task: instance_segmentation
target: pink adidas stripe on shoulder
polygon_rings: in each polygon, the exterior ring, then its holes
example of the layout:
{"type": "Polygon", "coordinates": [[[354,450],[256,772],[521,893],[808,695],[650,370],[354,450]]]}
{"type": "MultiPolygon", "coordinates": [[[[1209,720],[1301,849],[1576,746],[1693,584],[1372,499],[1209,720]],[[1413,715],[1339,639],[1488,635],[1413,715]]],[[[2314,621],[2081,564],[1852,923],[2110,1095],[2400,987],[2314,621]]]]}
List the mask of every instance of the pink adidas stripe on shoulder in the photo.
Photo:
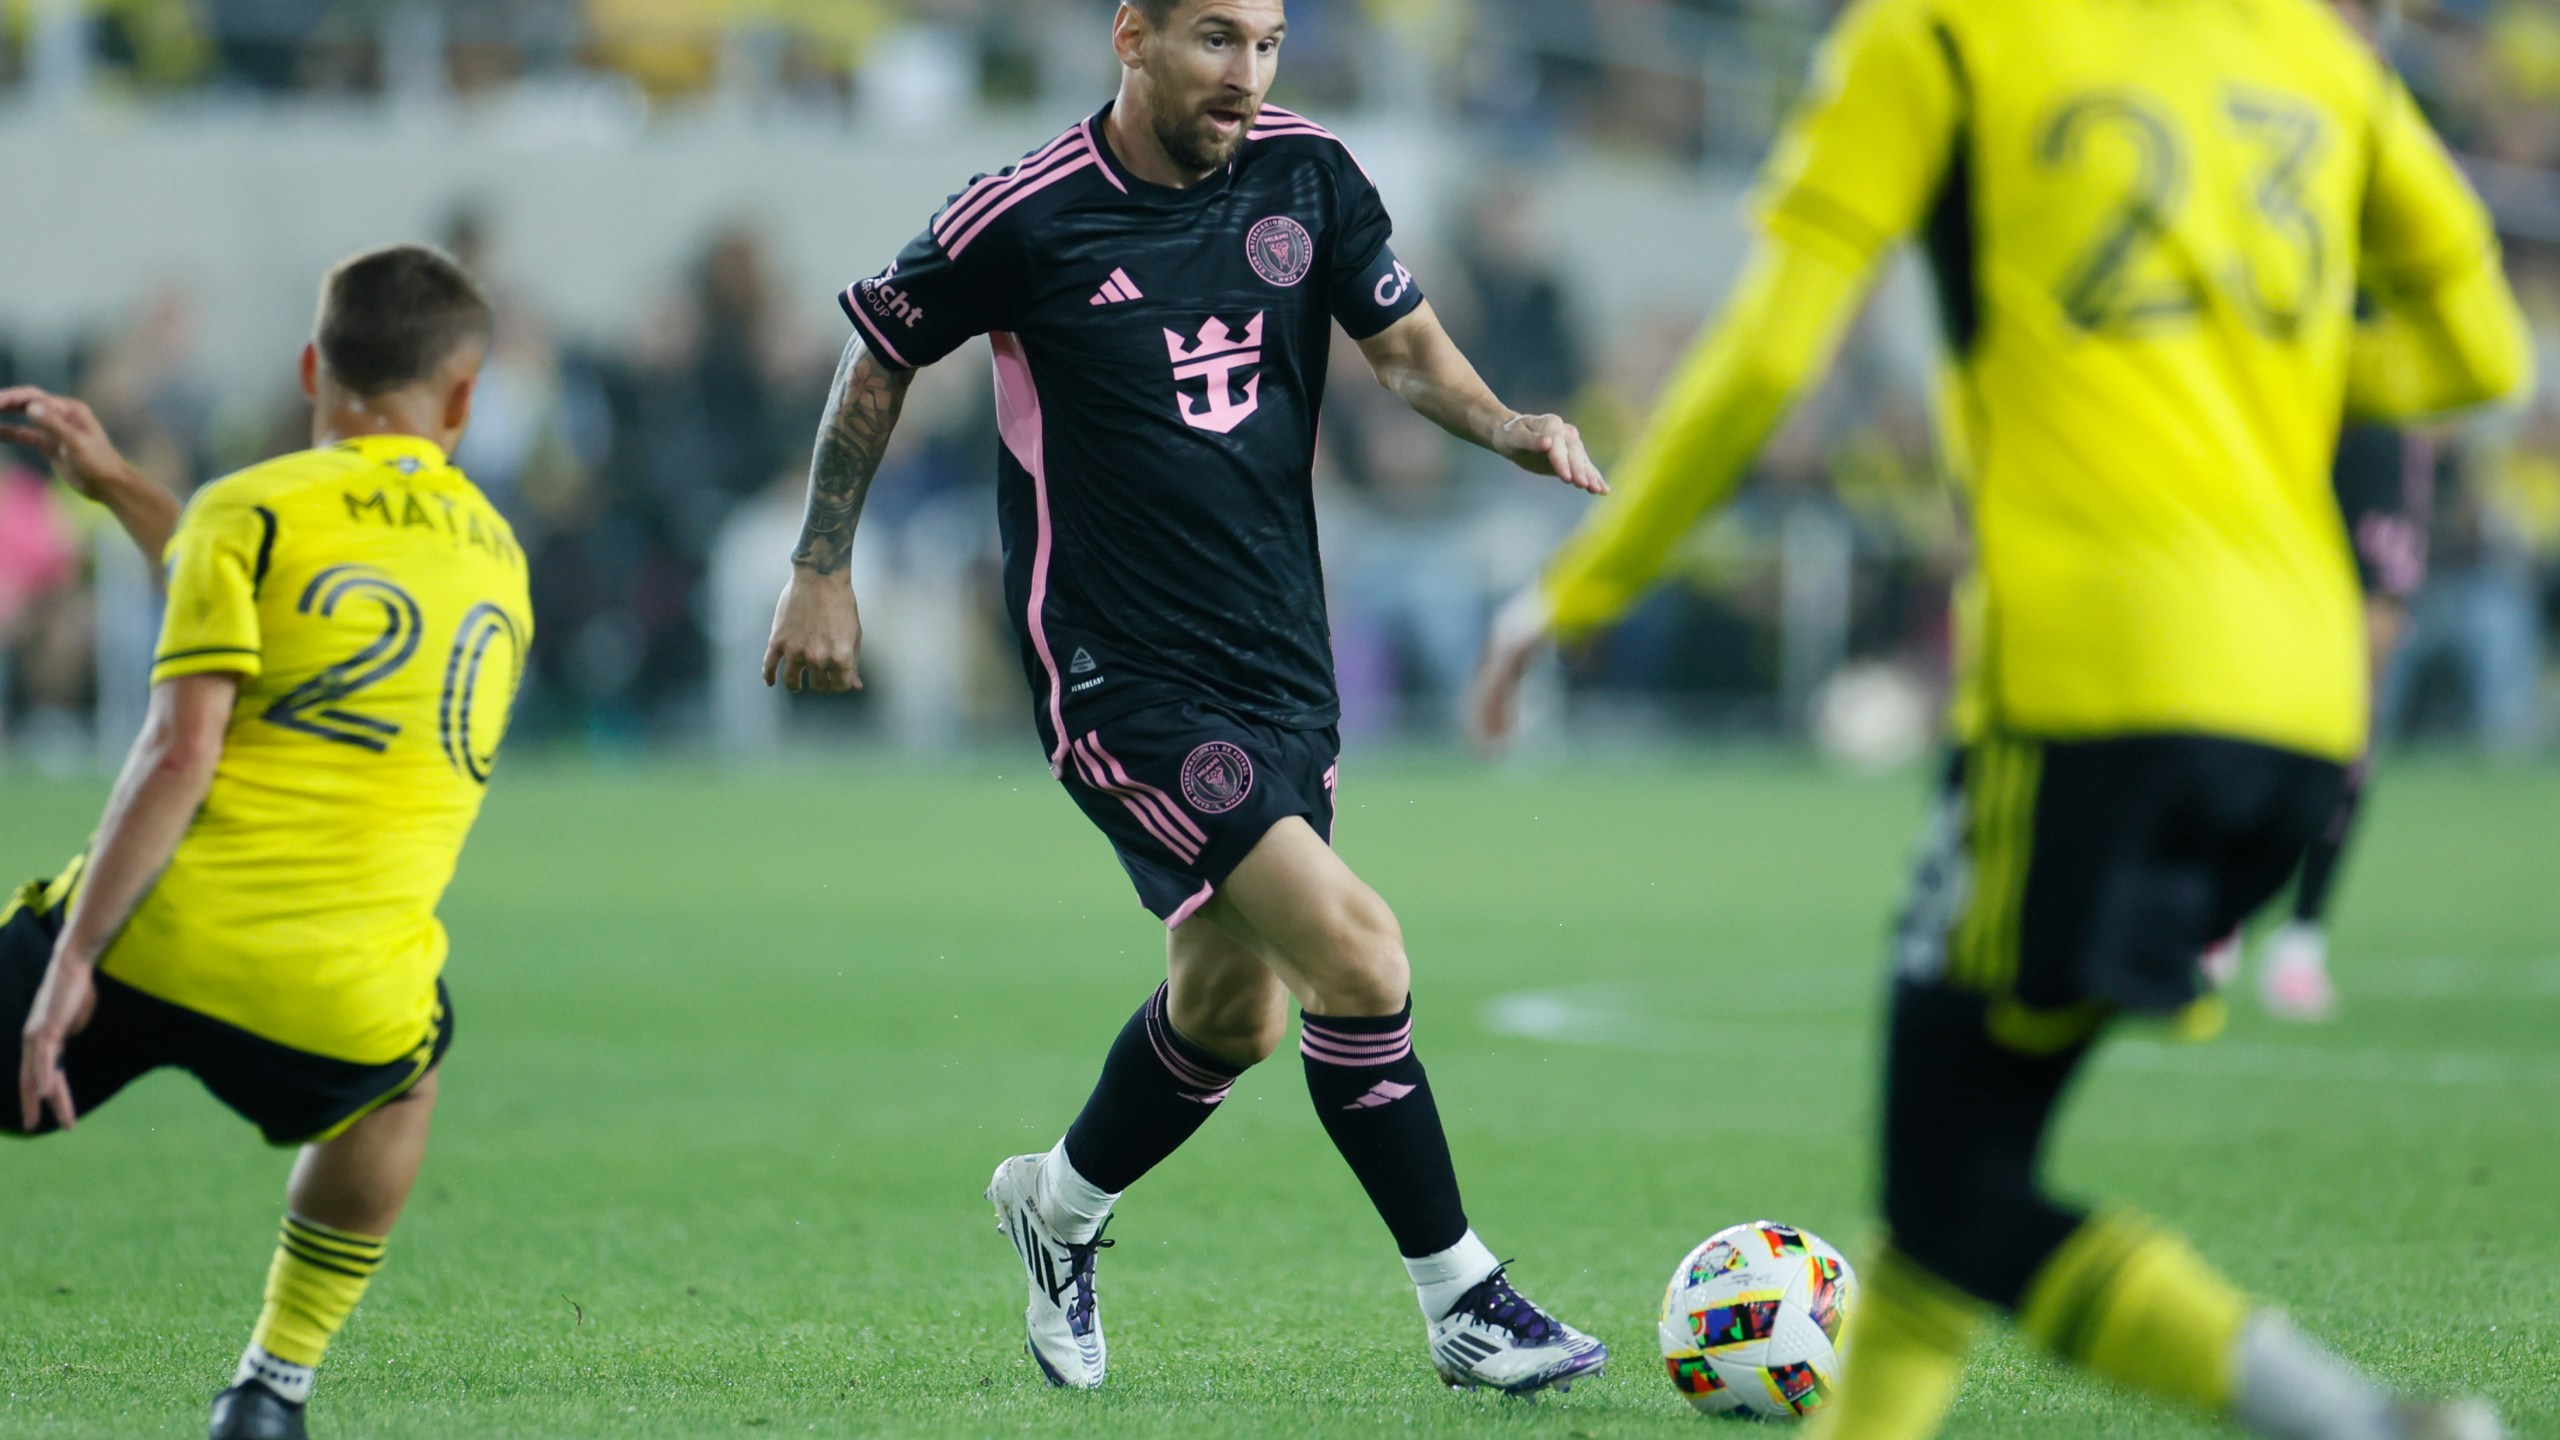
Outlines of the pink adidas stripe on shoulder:
{"type": "Polygon", "coordinates": [[[1337,135],[1324,127],[1304,117],[1277,107],[1265,106],[1254,128],[1248,134],[1248,141],[1272,140],[1292,137],[1314,138],[1330,142],[1343,150],[1374,187],[1376,183],[1355,151],[1337,135]]]}
{"type": "Polygon", "coordinates": [[[937,239],[942,239],[965,223],[968,218],[1003,191],[1040,170],[1074,137],[1063,135],[1041,150],[993,175],[982,177],[957,196],[933,221],[932,229],[937,239]]]}
{"type": "Polygon", "coordinates": [[[1077,154],[1073,158],[1055,165],[1039,178],[1009,190],[972,223],[968,229],[945,243],[946,254],[956,260],[1001,216],[1043,191],[1083,171],[1098,166],[1098,161],[1089,154],[1077,154]]]}
{"type": "Polygon", "coordinates": [[[937,217],[932,228],[937,239],[946,241],[972,218],[1004,193],[1035,178],[1051,166],[1078,141],[1081,131],[1079,127],[1063,133],[1041,149],[995,175],[984,177],[969,188],[937,217]]]}

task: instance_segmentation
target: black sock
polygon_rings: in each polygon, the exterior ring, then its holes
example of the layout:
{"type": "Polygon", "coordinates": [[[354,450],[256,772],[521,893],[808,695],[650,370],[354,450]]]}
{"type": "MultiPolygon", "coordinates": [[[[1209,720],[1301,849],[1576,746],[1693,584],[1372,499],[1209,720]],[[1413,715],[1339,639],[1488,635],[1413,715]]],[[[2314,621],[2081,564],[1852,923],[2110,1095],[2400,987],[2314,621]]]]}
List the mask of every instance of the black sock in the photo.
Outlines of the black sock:
{"type": "Polygon", "coordinates": [[[1096,1086],[1064,1138],[1068,1156],[1077,1173],[1105,1192],[1120,1193],[1179,1148],[1215,1111],[1242,1070],[1177,1033],[1168,1016],[1168,989],[1161,985],[1125,1026],[1111,1048],[1096,1086]]]}
{"type": "Polygon", "coordinates": [[[1301,1046],[1311,1097],[1328,1134],[1355,1173],[1407,1259],[1437,1254],[1460,1242],[1468,1230],[1448,1146],[1424,1070],[1411,1045],[1410,1001],[1399,1015],[1380,1017],[1324,1017],[1303,1014],[1301,1046]]]}
{"type": "Polygon", "coordinates": [[[2011,1050],[1987,1033],[1985,998],[1935,983],[1903,981],[1894,990],[1885,1063],[1883,1206],[1894,1249],[1979,1299],[2014,1311],[2045,1264],[2088,1218],[2085,1212],[2053,1198],[2039,1180],[2039,1163],[2054,1113],[2095,1037],[2040,1055],[2011,1050]]]}
{"type": "Polygon", "coordinates": [[[2360,806],[2370,770],[2370,756],[2349,770],[2335,813],[2326,829],[2313,840],[2305,859],[2295,897],[2294,916],[2298,922],[2317,926],[2323,919],[2338,868],[2360,806]]]}

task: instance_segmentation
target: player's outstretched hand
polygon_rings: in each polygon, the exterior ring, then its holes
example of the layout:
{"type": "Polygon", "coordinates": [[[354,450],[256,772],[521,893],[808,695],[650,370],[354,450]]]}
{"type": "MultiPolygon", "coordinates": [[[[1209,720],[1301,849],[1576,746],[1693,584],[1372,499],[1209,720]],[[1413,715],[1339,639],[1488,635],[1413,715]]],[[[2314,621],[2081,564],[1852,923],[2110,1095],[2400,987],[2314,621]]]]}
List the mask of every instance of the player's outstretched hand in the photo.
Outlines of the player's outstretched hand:
{"type": "Polygon", "coordinates": [[[84,497],[104,503],[115,486],[134,483],[140,478],[109,439],[93,411],[84,402],[55,395],[30,385],[0,389],[0,418],[17,412],[17,418],[0,419],[0,440],[40,452],[59,475],[84,497]]]}
{"type": "Polygon", "coordinates": [[[1473,680],[1465,711],[1469,735],[1479,752],[1489,757],[1503,753],[1515,735],[1519,692],[1528,670],[1550,638],[1548,602],[1535,582],[1497,612],[1473,680]]]}
{"type": "Polygon", "coordinates": [[[820,574],[796,565],[791,580],[779,600],[763,668],[766,685],[780,684],[795,692],[839,693],[863,688],[859,673],[861,623],[849,573],[820,574]]]}
{"type": "Polygon", "coordinates": [[[1606,495],[1611,492],[1605,478],[1589,455],[1578,428],[1556,415],[1518,415],[1496,434],[1496,451],[1533,474],[1552,475],[1573,487],[1594,495],[1606,495]]]}
{"type": "Polygon", "coordinates": [[[59,1064],[69,1039],[87,1025],[96,1003],[94,964],[57,956],[50,963],[23,1030],[19,1084],[22,1124],[29,1134],[41,1125],[45,1108],[49,1105],[64,1131],[74,1128],[77,1118],[66,1075],[59,1064]]]}

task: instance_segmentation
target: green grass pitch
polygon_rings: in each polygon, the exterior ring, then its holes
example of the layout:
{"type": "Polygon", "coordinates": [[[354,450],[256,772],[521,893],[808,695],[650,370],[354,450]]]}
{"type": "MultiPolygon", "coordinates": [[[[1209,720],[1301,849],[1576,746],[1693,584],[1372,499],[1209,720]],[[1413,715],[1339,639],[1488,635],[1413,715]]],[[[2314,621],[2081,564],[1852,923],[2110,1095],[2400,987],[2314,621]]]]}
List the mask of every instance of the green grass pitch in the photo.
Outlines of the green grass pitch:
{"type": "MultiPolygon", "coordinates": [[[[1102,845],[1034,764],[924,775],[880,765],[744,778],[662,767],[598,773],[519,763],[503,776],[447,905],[459,1032],[428,1170],[381,1279],[325,1367],[313,1419],[322,1436],[1228,1435],[1625,1437],[1708,1433],[1662,1378],[1652,1314],[1673,1261],[1715,1227],[1762,1216],[1807,1224],[1857,1252],[1870,1231],[1868,1121],[1882,939],[1925,797],[1921,775],[1857,782],[1778,760],[1662,761],[1490,775],[1452,762],[1359,763],[1346,766],[1341,847],[1400,910],[1417,967],[1419,1025],[1478,1225],[1528,1291],[1613,1344],[1615,1372],[1536,1405],[1439,1389],[1393,1249],[1309,1114],[1294,1056],[1247,1077],[1218,1121],[1123,1204],[1103,1274],[1115,1369],[1104,1394],[1051,1393],[1021,1351],[1015,1265],[977,1193],[998,1158],[1049,1144],[1079,1104],[1109,1037],[1160,974],[1160,938],[1102,845]]],[[[2356,1357],[2407,1385],[2490,1393],[2531,1437],[2560,1431],[2560,769],[2386,766],[2338,919],[2346,1017],[2320,1031],[2282,1030],[2242,1008],[2229,1037],[2202,1050],[2136,1037],[2103,1062],[2073,1104],[2054,1172],[2070,1191],[2135,1200],[2356,1357]]],[[[0,1434],[16,1437],[196,1435],[255,1312],[286,1162],[181,1075],[150,1078],[69,1137],[0,1149],[0,1434]]],[[[1983,1349],[1951,1434],[1967,1437],[2181,1437],[2214,1433],[2069,1378],[2003,1337],[1983,1349]]],[[[9,778],[0,787],[0,876],[37,874],[88,833],[103,789],[9,778]]]]}

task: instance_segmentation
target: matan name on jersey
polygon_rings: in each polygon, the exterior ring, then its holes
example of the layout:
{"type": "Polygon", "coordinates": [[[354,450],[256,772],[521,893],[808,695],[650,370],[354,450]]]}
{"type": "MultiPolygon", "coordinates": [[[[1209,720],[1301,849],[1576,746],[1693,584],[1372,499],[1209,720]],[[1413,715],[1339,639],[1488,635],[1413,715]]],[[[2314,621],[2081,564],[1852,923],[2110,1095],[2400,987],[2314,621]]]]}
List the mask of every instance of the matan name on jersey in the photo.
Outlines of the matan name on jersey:
{"type": "Polygon", "coordinates": [[[484,524],[478,514],[457,504],[451,496],[429,495],[442,514],[430,511],[415,491],[401,490],[395,514],[394,496],[379,488],[361,499],[354,491],[341,491],[350,523],[363,523],[369,515],[391,529],[422,528],[447,534],[457,548],[474,548],[500,561],[521,568],[525,563],[520,549],[503,529],[484,524]]]}

